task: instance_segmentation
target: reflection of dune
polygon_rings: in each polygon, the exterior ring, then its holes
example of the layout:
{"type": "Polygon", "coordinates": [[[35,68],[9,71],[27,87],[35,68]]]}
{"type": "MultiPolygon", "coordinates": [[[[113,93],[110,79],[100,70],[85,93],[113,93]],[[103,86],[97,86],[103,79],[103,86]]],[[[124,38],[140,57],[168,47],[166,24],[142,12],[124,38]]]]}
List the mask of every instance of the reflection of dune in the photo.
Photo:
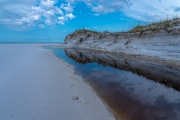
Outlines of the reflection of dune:
{"type": "Polygon", "coordinates": [[[147,78],[161,83],[167,86],[167,87],[171,87],[179,91],[180,91],[180,80],[179,82],[180,74],[180,68],[171,67],[169,66],[151,62],[130,58],[123,56],[116,56],[111,54],[94,52],[90,51],[80,50],[74,50],[68,49],[64,51],[67,55],[69,57],[75,60],[76,62],[84,64],[87,63],[96,62],[105,66],[109,66],[115,68],[123,70],[130,71],[139,75],[143,76],[147,78]]]}

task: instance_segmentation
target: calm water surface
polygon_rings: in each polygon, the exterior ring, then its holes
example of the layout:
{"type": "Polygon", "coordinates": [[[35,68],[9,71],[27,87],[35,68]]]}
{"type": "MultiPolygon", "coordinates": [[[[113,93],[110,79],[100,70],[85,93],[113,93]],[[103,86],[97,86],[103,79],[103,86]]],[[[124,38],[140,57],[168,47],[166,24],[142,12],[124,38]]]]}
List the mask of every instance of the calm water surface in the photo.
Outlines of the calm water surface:
{"type": "Polygon", "coordinates": [[[64,50],[60,49],[53,49],[56,56],[75,66],[75,70],[78,75],[82,76],[85,82],[92,87],[103,102],[107,105],[109,109],[117,120],[180,120],[180,86],[179,82],[180,74],[180,69],[167,66],[160,65],[156,63],[150,63],[134,59],[130,59],[120,56],[104,53],[100,53],[91,51],[87,51],[68,49],[64,50]]]}

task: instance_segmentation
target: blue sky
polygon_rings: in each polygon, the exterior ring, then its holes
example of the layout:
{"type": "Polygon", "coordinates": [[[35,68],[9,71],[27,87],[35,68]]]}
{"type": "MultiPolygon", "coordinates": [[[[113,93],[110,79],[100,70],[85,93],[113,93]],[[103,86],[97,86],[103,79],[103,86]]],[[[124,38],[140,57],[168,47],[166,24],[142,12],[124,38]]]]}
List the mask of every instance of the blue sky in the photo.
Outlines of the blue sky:
{"type": "Polygon", "coordinates": [[[0,0],[0,42],[62,42],[67,34],[71,33],[78,29],[89,29],[99,31],[103,31],[107,30],[113,32],[120,31],[124,31],[128,30],[137,25],[141,25],[160,20],[179,16],[180,8],[180,0],[117,0],[56,0],[14,0],[16,1],[8,0],[0,0]]]}

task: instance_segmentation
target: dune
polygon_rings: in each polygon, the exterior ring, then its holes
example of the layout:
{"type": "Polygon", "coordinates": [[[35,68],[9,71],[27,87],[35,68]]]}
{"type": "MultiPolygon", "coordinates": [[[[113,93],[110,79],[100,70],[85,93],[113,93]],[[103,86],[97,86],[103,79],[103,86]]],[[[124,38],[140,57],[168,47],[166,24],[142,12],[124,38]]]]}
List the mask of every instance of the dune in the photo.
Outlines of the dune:
{"type": "Polygon", "coordinates": [[[130,56],[134,58],[135,57],[142,60],[146,60],[150,62],[154,62],[154,61],[162,64],[166,64],[172,66],[179,66],[180,64],[180,30],[180,18],[176,18],[178,19],[168,20],[164,21],[150,24],[145,26],[138,26],[129,31],[125,32],[110,32],[106,31],[102,32],[98,32],[90,30],[83,29],[81,30],[77,30],[71,34],[67,35],[67,36],[64,41],[64,44],[61,45],[61,47],[81,49],[85,49],[92,50],[107,52],[115,54],[130,56]]]}

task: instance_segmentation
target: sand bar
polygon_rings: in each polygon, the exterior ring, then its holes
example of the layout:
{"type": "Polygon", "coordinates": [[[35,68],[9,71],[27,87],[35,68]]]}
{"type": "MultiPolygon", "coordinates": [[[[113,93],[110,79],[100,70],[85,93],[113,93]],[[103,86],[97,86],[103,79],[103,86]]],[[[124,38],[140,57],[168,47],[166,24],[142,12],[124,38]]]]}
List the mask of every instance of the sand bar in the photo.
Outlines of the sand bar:
{"type": "Polygon", "coordinates": [[[0,44],[0,109],[0,119],[3,120],[112,120],[113,118],[110,113],[100,99],[96,95],[89,86],[85,84],[80,76],[74,74],[73,67],[69,65],[65,62],[55,57],[51,50],[43,49],[44,44],[0,44]]]}

